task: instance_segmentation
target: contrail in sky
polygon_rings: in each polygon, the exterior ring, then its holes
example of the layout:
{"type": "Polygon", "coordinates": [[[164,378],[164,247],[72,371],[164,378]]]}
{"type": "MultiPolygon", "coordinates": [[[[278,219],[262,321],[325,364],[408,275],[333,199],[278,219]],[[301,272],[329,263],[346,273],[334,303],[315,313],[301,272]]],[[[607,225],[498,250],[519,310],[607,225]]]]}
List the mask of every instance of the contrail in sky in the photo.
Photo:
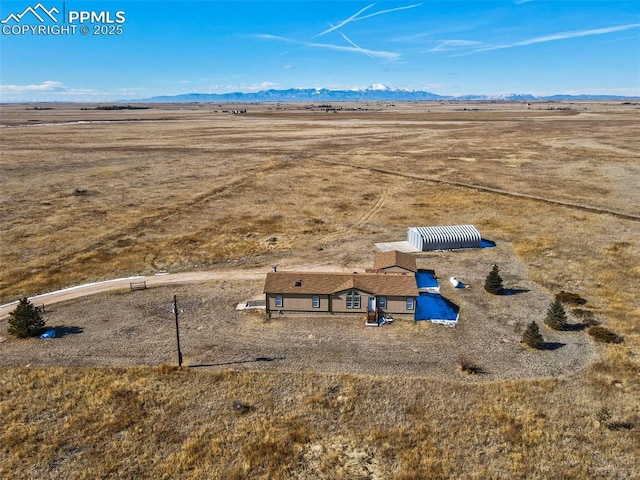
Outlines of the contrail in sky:
{"type": "Polygon", "coordinates": [[[374,17],[380,15],[393,12],[398,11],[415,8],[424,4],[422,3],[414,4],[380,11],[376,12],[360,17],[359,15],[363,13],[375,5],[375,2],[365,7],[350,17],[345,20],[334,26],[330,26],[330,28],[316,35],[316,37],[324,35],[338,29],[347,24],[352,22],[366,19],[374,17]]]}
{"type": "Polygon", "coordinates": [[[590,36],[607,34],[640,27],[640,24],[630,24],[626,25],[596,29],[576,31],[565,32],[539,37],[532,38],[526,40],[503,45],[497,45],[478,48],[474,49],[469,53],[474,53],[500,49],[504,49],[554,41],[590,36]]]}
{"type": "Polygon", "coordinates": [[[367,51],[363,49],[348,38],[344,33],[340,32],[343,38],[349,43],[356,48],[361,52],[368,56],[368,57],[373,59],[373,58],[367,51]]]}
{"type": "Polygon", "coordinates": [[[357,21],[366,19],[379,15],[393,12],[403,10],[415,8],[420,6],[424,4],[423,3],[420,3],[416,4],[385,10],[369,14],[365,16],[353,19],[353,21],[357,21]]]}
{"type": "Polygon", "coordinates": [[[383,58],[390,61],[394,61],[399,59],[401,55],[395,52],[365,49],[356,45],[348,39],[345,39],[353,46],[342,46],[330,44],[307,42],[269,34],[257,34],[253,37],[268,40],[274,40],[311,47],[329,49],[339,51],[344,51],[362,53],[368,56],[376,58],[383,58]]]}
{"type": "MultiPolygon", "coordinates": [[[[378,57],[386,58],[388,60],[396,60],[401,56],[394,52],[369,50],[361,47],[351,40],[344,34],[340,32],[344,40],[349,43],[352,47],[343,47],[336,45],[294,41],[294,40],[283,37],[272,35],[257,35],[258,38],[277,40],[302,44],[311,47],[323,48],[337,50],[358,52],[366,55],[371,58],[378,57]]],[[[362,8],[354,14],[335,25],[329,24],[329,28],[315,35],[314,38],[322,36],[337,30],[346,25],[352,22],[371,18],[376,16],[414,8],[421,6],[423,3],[412,4],[379,11],[360,16],[365,12],[372,8],[376,3],[374,2],[362,8]]]]}
{"type": "Polygon", "coordinates": [[[324,35],[341,27],[349,23],[355,19],[362,13],[369,9],[375,5],[375,3],[373,3],[363,8],[353,15],[345,20],[316,35],[316,37],[324,35]]]}

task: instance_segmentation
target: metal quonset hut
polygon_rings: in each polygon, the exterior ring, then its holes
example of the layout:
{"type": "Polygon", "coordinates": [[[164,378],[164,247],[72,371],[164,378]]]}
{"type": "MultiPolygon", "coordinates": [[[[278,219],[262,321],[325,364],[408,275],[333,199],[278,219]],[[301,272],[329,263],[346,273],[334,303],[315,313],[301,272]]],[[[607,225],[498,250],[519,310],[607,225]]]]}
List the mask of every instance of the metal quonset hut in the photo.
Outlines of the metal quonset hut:
{"type": "Polygon", "coordinates": [[[420,251],[435,250],[446,250],[466,248],[480,248],[481,244],[481,236],[478,230],[472,225],[456,225],[450,226],[414,227],[408,228],[407,239],[414,247],[420,251]]]}

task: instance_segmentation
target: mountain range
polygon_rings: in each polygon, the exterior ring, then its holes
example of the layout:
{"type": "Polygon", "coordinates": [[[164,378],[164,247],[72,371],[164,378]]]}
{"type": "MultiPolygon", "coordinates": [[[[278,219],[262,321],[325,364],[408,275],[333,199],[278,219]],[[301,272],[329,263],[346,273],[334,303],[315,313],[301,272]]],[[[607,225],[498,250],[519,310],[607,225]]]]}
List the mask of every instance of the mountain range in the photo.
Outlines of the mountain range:
{"type": "Polygon", "coordinates": [[[308,88],[276,90],[272,89],[255,92],[238,92],[218,94],[212,93],[191,93],[168,96],[157,96],[149,98],[135,100],[136,102],[155,103],[186,103],[190,102],[215,103],[305,102],[377,101],[533,101],[557,101],[630,100],[640,100],[640,97],[631,97],[611,95],[569,95],[535,96],[531,94],[479,95],[446,96],[424,91],[419,91],[388,87],[380,84],[375,84],[365,89],[343,90],[337,90],[308,88]]]}

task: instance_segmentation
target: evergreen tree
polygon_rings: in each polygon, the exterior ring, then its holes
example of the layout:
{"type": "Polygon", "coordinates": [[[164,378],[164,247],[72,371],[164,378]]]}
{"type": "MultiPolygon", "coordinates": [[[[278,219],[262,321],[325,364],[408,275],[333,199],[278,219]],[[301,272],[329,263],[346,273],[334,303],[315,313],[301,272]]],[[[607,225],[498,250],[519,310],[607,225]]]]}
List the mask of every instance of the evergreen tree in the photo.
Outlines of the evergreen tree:
{"type": "Polygon", "coordinates": [[[557,330],[562,330],[566,329],[567,325],[567,316],[562,304],[560,300],[557,299],[553,302],[552,302],[547,311],[546,317],[544,323],[551,328],[557,330]]]}
{"type": "Polygon", "coordinates": [[[25,338],[39,335],[44,328],[45,322],[42,318],[40,310],[36,307],[25,297],[20,300],[15,310],[10,313],[10,317],[8,321],[8,333],[16,336],[20,338],[25,338]]]}
{"type": "Polygon", "coordinates": [[[498,266],[494,264],[493,268],[486,278],[484,287],[486,291],[495,295],[500,295],[504,293],[504,289],[502,279],[499,273],[498,266]]]}
{"type": "Polygon", "coordinates": [[[540,349],[545,341],[539,331],[539,327],[535,321],[532,321],[527,327],[522,336],[522,342],[531,347],[536,349],[540,349]]]}

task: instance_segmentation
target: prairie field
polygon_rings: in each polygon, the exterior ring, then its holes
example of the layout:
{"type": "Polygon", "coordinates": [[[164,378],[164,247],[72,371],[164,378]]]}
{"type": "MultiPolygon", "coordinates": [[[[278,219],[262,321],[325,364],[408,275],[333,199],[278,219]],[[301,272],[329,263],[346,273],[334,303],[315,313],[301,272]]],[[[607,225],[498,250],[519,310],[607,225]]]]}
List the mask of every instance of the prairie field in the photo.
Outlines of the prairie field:
{"type": "Polygon", "coordinates": [[[640,301],[640,138],[637,103],[444,103],[344,104],[336,111],[301,104],[229,105],[204,104],[152,105],[133,110],[96,110],[92,104],[0,105],[0,303],[79,284],[135,275],[169,272],[293,269],[301,265],[336,265],[350,269],[369,268],[376,250],[373,243],[404,240],[408,226],[472,224],[497,247],[476,251],[419,253],[418,266],[435,269],[442,280],[454,275],[472,286],[470,290],[443,289],[462,309],[456,328],[400,322],[375,330],[341,319],[278,318],[268,322],[255,313],[235,312],[234,304],[261,293],[260,281],[221,281],[177,287],[184,304],[186,367],[175,369],[168,302],[175,288],[103,294],[46,308],[45,321],[68,327],[68,335],[49,341],[8,339],[3,319],[0,334],[0,476],[4,478],[207,478],[535,479],[640,478],[640,301]],[[558,333],[541,325],[550,300],[560,291],[575,293],[587,301],[583,306],[566,305],[571,324],[598,323],[624,338],[620,344],[597,343],[581,329],[558,333]],[[524,293],[497,299],[482,290],[484,277],[496,262],[508,286],[524,293]],[[533,319],[554,348],[534,352],[519,343],[524,326],[533,319]],[[482,373],[465,375],[455,369],[461,355],[477,363],[482,373]]]}

